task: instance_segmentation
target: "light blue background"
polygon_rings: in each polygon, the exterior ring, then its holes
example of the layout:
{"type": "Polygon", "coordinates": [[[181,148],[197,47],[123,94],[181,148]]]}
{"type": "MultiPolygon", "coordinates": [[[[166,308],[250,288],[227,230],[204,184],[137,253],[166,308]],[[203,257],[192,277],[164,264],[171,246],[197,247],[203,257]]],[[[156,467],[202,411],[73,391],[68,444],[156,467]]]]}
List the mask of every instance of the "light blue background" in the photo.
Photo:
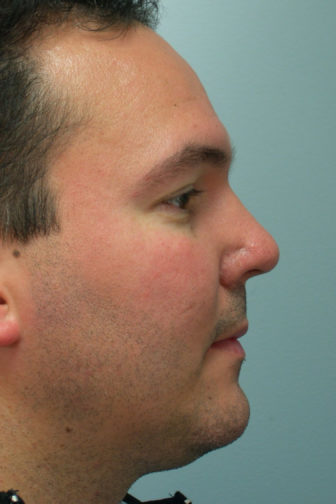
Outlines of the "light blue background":
{"type": "Polygon", "coordinates": [[[228,129],[237,152],[232,177],[232,185],[246,205],[277,239],[281,250],[281,260],[276,270],[267,276],[251,280],[248,285],[250,331],[243,341],[248,357],[241,376],[241,383],[251,402],[252,413],[249,427],[243,437],[232,445],[210,454],[183,469],[147,476],[134,485],[132,491],[142,499],[164,498],[179,488],[198,504],[336,504],[336,436],[335,432],[336,352],[335,194],[336,178],[336,0],[165,0],[159,32],[188,60],[200,76],[220,117],[228,129]]]}

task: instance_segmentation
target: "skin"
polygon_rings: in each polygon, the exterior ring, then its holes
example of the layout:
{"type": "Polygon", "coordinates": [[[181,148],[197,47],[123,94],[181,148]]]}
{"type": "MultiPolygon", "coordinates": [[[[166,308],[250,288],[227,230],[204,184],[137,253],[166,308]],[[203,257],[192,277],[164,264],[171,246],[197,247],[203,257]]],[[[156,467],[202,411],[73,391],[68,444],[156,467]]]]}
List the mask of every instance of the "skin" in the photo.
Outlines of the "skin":
{"type": "Polygon", "coordinates": [[[7,386],[0,385],[3,402],[0,419],[3,429],[1,472],[8,487],[19,487],[27,501],[44,502],[46,494],[60,503],[83,498],[89,502],[118,502],[134,480],[145,473],[184,465],[207,452],[231,442],[243,433],[249,419],[249,405],[237,381],[244,356],[233,349],[213,346],[215,340],[229,337],[246,326],[245,283],[250,277],[271,270],[278,261],[278,249],[272,237],[251,216],[231,190],[228,179],[229,161],[215,163],[210,159],[198,161],[151,185],[148,172],[190,145],[222,150],[230,156],[230,142],[228,134],[216,115],[199,80],[189,66],[164,40],[147,28],[139,27],[116,39],[111,33],[93,33],[63,26],[48,34],[36,48],[46,77],[70,97],[77,111],[85,111],[86,122],[52,163],[49,183],[58,193],[61,232],[34,240],[25,246],[3,247],[1,253],[0,369],[7,386]],[[15,445],[15,472],[10,470],[13,460],[4,445],[15,445]],[[193,189],[203,192],[189,199],[180,195],[193,189]]]}

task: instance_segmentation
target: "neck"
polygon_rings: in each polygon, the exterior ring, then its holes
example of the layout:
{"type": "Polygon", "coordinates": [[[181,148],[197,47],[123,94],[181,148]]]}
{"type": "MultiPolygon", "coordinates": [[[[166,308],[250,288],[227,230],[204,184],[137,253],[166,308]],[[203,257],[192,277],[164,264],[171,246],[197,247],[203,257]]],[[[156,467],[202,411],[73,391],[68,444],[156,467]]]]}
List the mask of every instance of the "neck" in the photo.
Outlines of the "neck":
{"type": "Polygon", "coordinates": [[[106,503],[111,504],[116,504],[120,502],[126,493],[129,487],[138,477],[130,467],[131,457],[127,457],[119,450],[112,450],[110,446],[103,449],[98,449],[86,439],[66,429],[61,434],[51,429],[49,425],[42,424],[38,426],[26,418],[20,418],[16,415],[6,419],[2,409],[0,416],[0,490],[18,489],[26,504],[44,504],[49,501],[59,504],[69,504],[69,502],[84,502],[88,504],[106,503]]]}

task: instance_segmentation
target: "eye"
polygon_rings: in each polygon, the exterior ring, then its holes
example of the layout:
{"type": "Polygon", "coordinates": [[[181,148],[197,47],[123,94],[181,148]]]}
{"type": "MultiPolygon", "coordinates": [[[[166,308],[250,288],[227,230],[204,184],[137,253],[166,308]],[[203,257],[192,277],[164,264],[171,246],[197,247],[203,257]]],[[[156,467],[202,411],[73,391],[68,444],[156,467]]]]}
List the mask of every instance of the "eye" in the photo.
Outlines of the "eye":
{"type": "Polygon", "coordinates": [[[204,192],[202,191],[194,189],[196,188],[192,188],[171,198],[165,201],[164,204],[183,210],[187,210],[187,208],[193,198],[195,198],[204,192]]]}

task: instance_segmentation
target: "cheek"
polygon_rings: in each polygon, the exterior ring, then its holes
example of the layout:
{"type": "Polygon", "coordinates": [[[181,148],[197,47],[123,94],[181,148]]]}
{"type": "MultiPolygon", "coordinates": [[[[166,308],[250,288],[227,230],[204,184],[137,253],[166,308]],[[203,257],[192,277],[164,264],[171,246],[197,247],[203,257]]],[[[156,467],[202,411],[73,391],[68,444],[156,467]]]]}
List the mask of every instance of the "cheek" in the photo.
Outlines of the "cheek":
{"type": "Polygon", "coordinates": [[[211,259],[205,247],[194,239],[187,237],[173,234],[168,237],[164,236],[160,239],[157,235],[153,240],[142,242],[136,253],[128,256],[123,270],[127,275],[121,288],[128,300],[133,299],[138,309],[159,315],[161,324],[171,324],[173,321],[181,326],[190,327],[204,326],[208,324],[212,326],[216,317],[218,286],[216,266],[216,261],[211,259]]]}
{"type": "Polygon", "coordinates": [[[142,300],[152,302],[154,297],[161,303],[169,305],[182,303],[184,306],[193,300],[203,297],[202,294],[209,289],[211,282],[211,272],[205,262],[202,252],[186,240],[181,239],[173,244],[165,242],[161,242],[159,246],[147,251],[141,262],[141,267],[138,271],[138,279],[143,287],[141,293],[142,300]]]}
{"type": "Polygon", "coordinates": [[[116,314],[122,329],[123,323],[132,324],[132,332],[140,330],[140,325],[147,325],[146,334],[152,326],[159,330],[161,335],[156,342],[157,330],[151,338],[151,344],[165,344],[173,346],[176,339],[183,339],[188,347],[192,347],[192,340],[197,336],[208,344],[209,334],[213,329],[218,315],[218,265],[216,259],[210,251],[206,240],[200,240],[186,232],[168,227],[163,229],[141,226],[137,220],[131,226],[129,220],[126,226],[114,226],[113,232],[108,233],[96,228],[94,241],[91,236],[72,256],[72,270],[81,285],[82,296],[93,300],[97,314],[100,309],[105,315],[112,312],[116,314]]]}

